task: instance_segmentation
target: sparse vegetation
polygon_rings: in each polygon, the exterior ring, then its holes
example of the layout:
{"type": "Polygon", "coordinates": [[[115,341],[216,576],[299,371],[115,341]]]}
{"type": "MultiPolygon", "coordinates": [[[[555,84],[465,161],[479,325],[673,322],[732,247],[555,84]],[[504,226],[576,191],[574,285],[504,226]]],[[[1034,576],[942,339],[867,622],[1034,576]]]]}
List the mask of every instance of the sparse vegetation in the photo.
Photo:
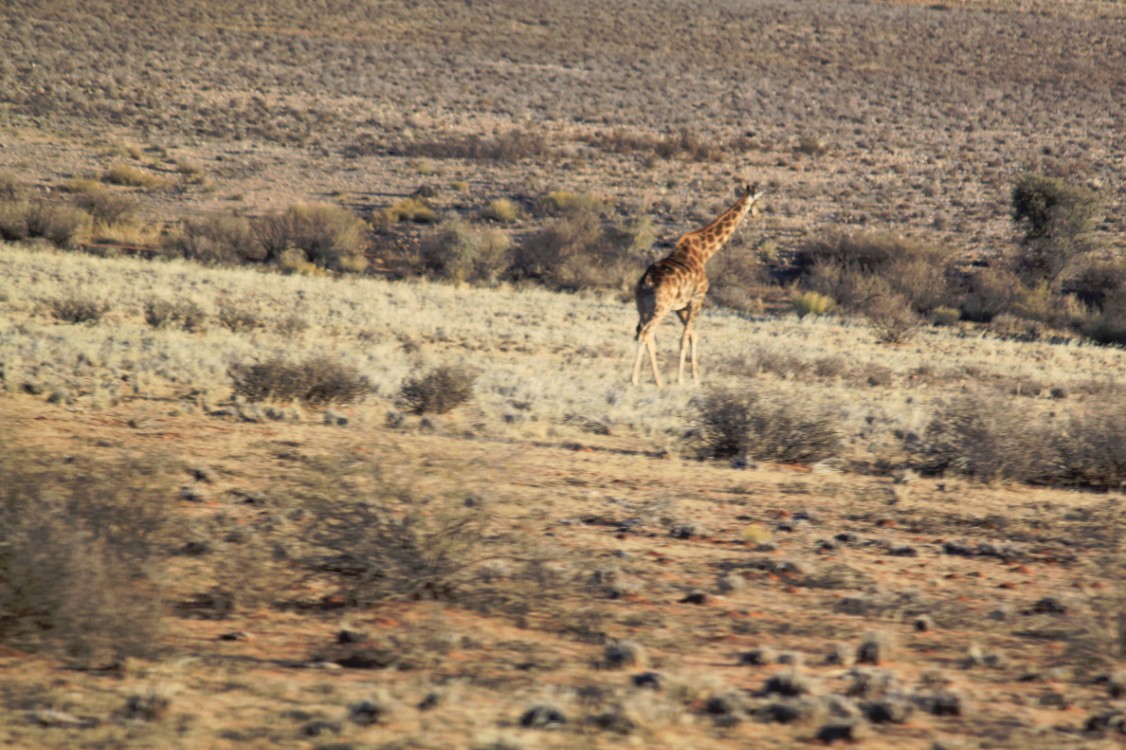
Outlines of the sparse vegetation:
{"type": "Polygon", "coordinates": [[[371,384],[368,378],[358,373],[354,367],[323,356],[312,356],[300,361],[292,361],[280,356],[274,356],[259,362],[237,364],[230,369],[235,394],[252,402],[268,400],[286,401],[295,400],[313,404],[350,403],[361,400],[370,390],[371,384]]]}
{"type": "Polygon", "coordinates": [[[416,414],[443,414],[472,399],[476,375],[464,367],[443,365],[435,367],[425,372],[410,377],[403,382],[399,394],[399,399],[407,410],[416,414]]]}
{"type": "Polygon", "coordinates": [[[493,227],[479,227],[460,221],[453,221],[446,224],[423,241],[420,251],[422,262],[431,273],[440,278],[487,283],[496,281],[505,271],[512,242],[504,231],[493,227]]]}
{"type": "Polygon", "coordinates": [[[780,397],[766,398],[753,393],[717,390],[697,400],[695,425],[705,455],[715,458],[750,458],[796,463],[811,462],[832,456],[841,444],[840,429],[833,416],[798,400],[780,397]]]}
{"type": "Polygon", "coordinates": [[[162,187],[166,184],[165,178],[147,171],[125,164],[115,164],[109,168],[103,176],[103,181],[113,185],[151,189],[162,187]]]}

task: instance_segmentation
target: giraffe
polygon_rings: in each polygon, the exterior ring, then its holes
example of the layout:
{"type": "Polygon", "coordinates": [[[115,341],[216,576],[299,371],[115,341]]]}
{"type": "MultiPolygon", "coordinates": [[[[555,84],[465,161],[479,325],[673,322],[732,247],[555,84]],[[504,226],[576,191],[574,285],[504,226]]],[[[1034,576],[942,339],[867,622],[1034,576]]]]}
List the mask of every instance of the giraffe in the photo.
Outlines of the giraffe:
{"type": "Polygon", "coordinates": [[[634,293],[640,318],[636,335],[638,347],[631,378],[632,385],[638,385],[644,352],[648,351],[654,379],[659,388],[662,384],[656,357],[654,334],[657,326],[668,312],[675,310],[684,327],[680,343],[677,383],[682,384],[687,352],[691,348],[692,381],[698,382],[697,341],[694,323],[709,287],[705,264],[730,238],[747,215],[758,216],[757,204],[762,195],[756,186],[746,186],[738,200],[716,219],[701,229],[684,234],[667,257],[650,265],[638,282],[634,293]]]}

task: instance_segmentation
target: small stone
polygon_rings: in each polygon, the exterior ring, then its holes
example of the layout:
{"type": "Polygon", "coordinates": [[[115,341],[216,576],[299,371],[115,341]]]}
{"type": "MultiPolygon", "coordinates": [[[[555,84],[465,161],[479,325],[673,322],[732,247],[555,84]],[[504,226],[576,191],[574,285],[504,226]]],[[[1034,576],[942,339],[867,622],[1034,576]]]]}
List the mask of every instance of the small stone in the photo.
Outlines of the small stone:
{"type": "Polygon", "coordinates": [[[527,710],[521,717],[519,721],[520,725],[527,728],[552,729],[564,726],[567,722],[566,716],[558,709],[552,706],[538,705],[527,710]]]}
{"type": "Polygon", "coordinates": [[[725,594],[737,592],[746,588],[747,582],[744,577],[733,573],[726,573],[718,577],[716,583],[716,587],[719,592],[725,594]]]}
{"type": "Polygon", "coordinates": [[[318,720],[307,723],[303,726],[301,730],[302,735],[308,737],[318,737],[325,733],[338,734],[341,732],[341,725],[337,722],[318,720]]]}
{"type": "Polygon", "coordinates": [[[362,632],[347,629],[343,629],[338,632],[336,640],[341,644],[353,644],[362,643],[368,640],[368,635],[362,632]]]}
{"type": "Polygon", "coordinates": [[[417,706],[417,710],[424,711],[430,710],[438,706],[441,701],[441,694],[436,691],[432,691],[423,698],[417,706]]]}
{"type": "Polygon", "coordinates": [[[648,662],[647,654],[643,646],[635,641],[626,640],[608,643],[604,648],[604,663],[607,668],[614,669],[619,669],[633,666],[644,667],[648,662]]]}
{"type": "Polygon", "coordinates": [[[798,672],[791,670],[771,677],[765,682],[762,693],[766,695],[776,694],[788,697],[810,694],[814,688],[814,683],[810,678],[798,672]]]}
{"type": "Polygon", "coordinates": [[[891,644],[887,634],[880,632],[874,632],[866,635],[857,650],[856,655],[857,662],[877,665],[888,658],[891,644]]]}
{"type": "Polygon", "coordinates": [[[236,641],[245,641],[250,639],[250,635],[248,633],[241,631],[235,631],[222,634],[218,638],[218,640],[231,642],[236,641]]]}
{"type": "Polygon", "coordinates": [[[179,495],[180,499],[188,502],[203,503],[206,499],[203,493],[191,487],[185,485],[180,488],[179,495]]]}
{"type": "Polygon", "coordinates": [[[384,720],[389,712],[389,707],[385,702],[377,700],[375,701],[368,701],[364,700],[354,704],[349,707],[349,719],[356,724],[363,726],[368,726],[380,723],[384,720]]]}
{"type": "Polygon", "coordinates": [[[670,529],[670,536],[676,539],[686,540],[698,535],[696,526],[690,524],[679,524],[670,529]]]}
{"type": "Polygon", "coordinates": [[[707,603],[708,595],[702,591],[693,591],[678,601],[682,603],[701,605],[707,603]]]}
{"type": "Polygon", "coordinates": [[[922,615],[915,618],[913,622],[913,626],[916,632],[928,632],[934,629],[934,623],[932,618],[928,615],[922,615]]]}
{"type": "Polygon", "coordinates": [[[865,733],[863,727],[859,722],[832,722],[821,727],[816,734],[816,740],[825,744],[832,744],[839,741],[852,743],[861,740],[865,733]]]}
{"type": "Polygon", "coordinates": [[[878,700],[860,703],[860,708],[864,715],[870,722],[879,724],[888,723],[900,724],[905,723],[913,712],[914,708],[911,704],[904,700],[892,698],[886,698],[878,700]]]}
{"type": "Polygon", "coordinates": [[[738,655],[738,665],[763,666],[775,663],[777,656],[775,650],[769,647],[759,647],[738,655]]]}
{"type": "Polygon", "coordinates": [[[1032,606],[1031,613],[1040,614],[1054,614],[1063,615],[1067,613],[1068,608],[1057,599],[1053,597],[1046,597],[1039,600],[1032,606]]]}
{"type": "Polygon", "coordinates": [[[660,674],[655,672],[645,672],[631,676],[631,682],[636,687],[657,690],[661,689],[662,685],[662,679],[660,674]]]}

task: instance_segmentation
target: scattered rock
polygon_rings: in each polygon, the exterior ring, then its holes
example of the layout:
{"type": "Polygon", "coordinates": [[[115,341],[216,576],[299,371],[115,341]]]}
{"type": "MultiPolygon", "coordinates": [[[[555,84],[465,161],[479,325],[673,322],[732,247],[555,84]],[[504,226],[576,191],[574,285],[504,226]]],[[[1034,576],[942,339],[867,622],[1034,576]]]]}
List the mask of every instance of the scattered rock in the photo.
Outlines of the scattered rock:
{"type": "Polygon", "coordinates": [[[628,735],[637,729],[638,725],[622,706],[616,704],[607,709],[588,717],[587,722],[600,730],[614,732],[621,735],[628,735]]]}
{"type": "Polygon", "coordinates": [[[527,728],[552,729],[564,726],[568,721],[565,715],[556,707],[544,705],[537,705],[527,710],[521,717],[519,721],[520,725],[527,728]]]}
{"type": "Polygon", "coordinates": [[[1107,677],[1106,682],[1108,693],[1113,698],[1119,698],[1126,694],[1126,671],[1120,670],[1113,673],[1107,677]]]}
{"type": "Polygon", "coordinates": [[[607,669],[620,669],[630,667],[645,667],[648,663],[647,653],[642,645],[629,639],[608,643],[604,648],[604,664],[607,669]]]}
{"type": "Polygon", "coordinates": [[[860,709],[867,720],[875,724],[891,723],[900,724],[905,723],[913,712],[915,708],[908,702],[900,698],[889,697],[873,701],[865,701],[860,704],[860,709]]]}
{"type": "Polygon", "coordinates": [[[368,640],[368,636],[365,633],[348,629],[343,629],[337,633],[337,643],[344,644],[355,644],[362,643],[368,640]]]}
{"type": "Polygon", "coordinates": [[[960,695],[947,691],[935,691],[916,694],[913,698],[916,705],[922,710],[936,716],[963,716],[965,712],[965,705],[960,695]]]}
{"type": "Polygon", "coordinates": [[[77,716],[61,711],[50,709],[42,709],[29,712],[27,720],[45,727],[57,727],[87,729],[99,726],[100,720],[95,717],[77,716]]]}
{"type": "Polygon", "coordinates": [[[686,540],[699,535],[697,527],[691,524],[679,524],[672,527],[669,535],[676,539],[686,540]]]}
{"type": "Polygon", "coordinates": [[[811,721],[823,707],[818,701],[806,698],[793,700],[773,701],[755,712],[760,720],[769,723],[782,723],[786,724],[811,721]]]}
{"type": "Polygon", "coordinates": [[[199,490],[186,485],[180,488],[179,495],[180,499],[189,502],[201,503],[206,501],[206,496],[199,490]]]}
{"type": "Polygon", "coordinates": [[[336,734],[340,734],[342,728],[340,723],[322,720],[318,720],[307,723],[301,729],[301,735],[308,737],[317,737],[327,733],[336,734]]]}
{"type": "Polygon", "coordinates": [[[746,580],[743,576],[732,573],[726,573],[717,577],[716,584],[716,589],[723,594],[727,594],[737,592],[745,589],[747,584],[746,580]]]}
{"type": "Polygon", "coordinates": [[[920,615],[914,619],[913,624],[914,630],[917,632],[928,632],[934,629],[934,623],[932,618],[928,615],[920,615]]]}
{"type": "Polygon", "coordinates": [[[919,553],[916,548],[909,546],[901,546],[897,547],[893,547],[888,550],[888,554],[891,556],[900,557],[917,557],[919,553]]]}
{"type": "Polygon", "coordinates": [[[857,649],[856,654],[857,663],[865,663],[877,665],[888,658],[891,648],[891,638],[886,632],[873,632],[866,635],[857,649]]]}
{"type": "Polygon", "coordinates": [[[701,605],[707,603],[708,596],[705,592],[696,590],[691,592],[677,602],[682,603],[701,605]]]}
{"type": "Polygon", "coordinates": [[[417,710],[424,711],[430,710],[438,706],[442,699],[442,694],[436,691],[431,691],[421,700],[417,706],[417,710]]]}
{"type": "Polygon", "coordinates": [[[775,663],[777,658],[777,654],[775,650],[769,647],[760,647],[738,654],[738,665],[763,666],[775,663]]]}
{"type": "Polygon", "coordinates": [[[792,667],[800,667],[804,661],[802,654],[798,652],[784,652],[778,655],[777,660],[778,664],[788,665],[792,667]]]}
{"type": "Polygon", "coordinates": [[[1112,709],[1107,711],[1089,716],[1084,724],[1084,731],[1091,733],[1099,733],[1100,735],[1108,731],[1114,731],[1122,734],[1126,734],[1126,713],[1118,709],[1112,709]]]}
{"type": "Polygon", "coordinates": [[[705,702],[704,711],[710,715],[724,717],[733,717],[745,712],[746,700],[742,693],[732,691],[711,697],[705,702]]]}
{"type": "Polygon", "coordinates": [[[655,672],[644,672],[639,674],[631,676],[631,682],[635,687],[652,689],[657,690],[661,689],[662,685],[662,678],[660,674],[655,672]]]}
{"type": "Polygon", "coordinates": [[[811,678],[793,669],[770,677],[765,683],[762,691],[764,695],[776,694],[789,697],[811,694],[817,685],[811,678]]]}
{"type": "Polygon", "coordinates": [[[830,665],[838,665],[846,667],[852,666],[855,661],[854,650],[847,645],[842,643],[831,644],[825,658],[825,664],[830,665]]]}
{"type": "Polygon", "coordinates": [[[352,722],[362,726],[368,726],[384,722],[390,712],[390,705],[385,699],[378,699],[361,701],[350,706],[348,716],[352,722]]]}
{"type": "Polygon", "coordinates": [[[834,539],[839,542],[845,544],[854,544],[858,542],[858,538],[855,534],[848,532],[843,532],[835,535],[834,539]]]}
{"type": "Polygon", "coordinates": [[[197,481],[208,483],[212,483],[214,480],[214,475],[210,470],[202,466],[192,466],[187,471],[190,476],[197,481]]]}
{"type": "Polygon", "coordinates": [[[1068,612],[1068,608],[1057,599],[1053,597],[1046,597],[1035,602],[1030,610],[1025,614],[1052,614],[1063,615],[1068,612]]]}
{"type": "Polygon", "coordinates": [[[832,744],[839,741],[852,743],[862,740],[866,733],[863,725],[859,722],[831,722],[822,726],[818,731],[815,737],[816,740],[825,744],[832,744]]]}
{"type": "Polygon", "coordinates": [[[237,641],[244,641],[250,639],[250,635],[243,631],[231,631],[233,632],[224,633],[218,636],[218,640],[230,642],[237,641]]]}

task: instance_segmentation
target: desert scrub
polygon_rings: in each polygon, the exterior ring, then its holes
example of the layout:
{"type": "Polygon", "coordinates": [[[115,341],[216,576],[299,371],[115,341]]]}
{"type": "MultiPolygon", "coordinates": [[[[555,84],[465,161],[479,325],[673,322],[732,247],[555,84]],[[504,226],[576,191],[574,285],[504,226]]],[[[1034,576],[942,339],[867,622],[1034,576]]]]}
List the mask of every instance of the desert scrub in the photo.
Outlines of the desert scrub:
{"type": "Polygon", "coordinates": [[[694,401],[694,432],[704,456],[715,458],[749,458],[795,463],[814,462],[834,455],[841,447],[842,431],[838,417],[794,395],[777,395],[770,397],[733,390],[716,390],[694,401]]]}
{"type": "Polygon", "coordinates": [[[1018,410],[996,397],[984,395],[969,395],[948,402],[940,407],[928,425],[919,444],[912,448],[915,468],[929,474],[950,473],[967,475],[986,481],[1007,478],[1028,482],[1045,480],[1057,471],[1053,457],[1053,437],[1048,424],[1025,410],[1018,410]]]}
{"type": "Polygon", "coordinates": [[[465,137],[452,137],[446,140],[439,140],[409,143],[402,150],[404,155],[428,157],[438,159],[458,159],[512,162],[535,158],[541,161],[554,157],[554,152],[544,134],[518,129],[514,129],[490,139],[475,134],[465,137]]]}
{"type": "Polygon", "coordinates": [[[125,164],[115,164],[110,167],[103,176],[103,181],[109,184],[122,186],[152,189],[162,187],[168,182],[165,178],[147,171],[125,164]]]}
{"type": "Polygon", "coordinates": [[[111,305],[106,301],[81,294],[76,291],[59,297],[43,300],[41,304],[45,307],[54,318],[62,322],[73,324],[96,323],[111,309],[111,305]]]}
{"type": "Polygon", "coordinates": [[[186,221],[179,230],[165,240],[165,249],[169,252],[194,261],[211,264],[226,264],[230,265],[265,260],[265,254],[250,222],[242,216],[216,214],[186,221]]]}
{"type": "Polygon", "coordinates": [[[168,527],[169,489],[166,469],[159,464],[140,462],[105,464],[82,457],[62,457],[7,450],[0,458],[0,641],[22,648],[55,652],[84,665],[103,666],[126,655],[152,656],[159,623],[160,597],[154,579],[168,527]]]}
{"type": "Polygon", "coordinates": [[[520,207],[513,201],[509,199],[502,198],[491,201],[482,211],[482,218],[500,223],[511,223],[519,219],[522,213],[520,207]]]}
{"type": "Polygon", "coordinates": [[[493,282],[506,270],[511,241],[506,231],[493,227],[478,227],[459,220],[446,223],[442,228],[425,238],[421,244],[420,255],[423,264],[427,271],[437,277],[460,281],[493,282]]]}
{"type": "Polygon", "coordinates": [[[410,413],[421,414],[430,413],[443,414],[470,400],[473,396],[476,375],[463,367],[443,365],[409,377],[402,384],[399,395],[399,401],[410,413]]]}
{"type": "Polygon", "coordinates": [[[956,298],[956,286],[952,280],[952,253],[946,248],[886,233],[862,233],[837,230],[807,242],[796,256],[795,264],[802,277],[802,286],[830,297],[847,311],[867,314],[869,305],[879,298],[898,295],[905,299],[916,313],[926,314],[935,308],[956,298]]]}
{"type": "Polygon", "coordinates": [[[136,212],[136,202],[129,196],[106,188],[94,180],[78,179],[65,184],[63,189],[71,194],[74,205],[87,212],[95,222],[113,224],[131,219],[136,212]]]}
{"type": "Polygon", "coordinates": [[[372,224],[381,231],[387,231],[395,224],[401,222],[421,224],[431,224],[439,221],[439,215],[430,205],[420,198],[411,197],[399,201],[387,208],[372,213],[372,224]]]}
{"type": "Polygon", "coordinates": [[[795,293],[791,298],[791,306],[800,319],[809,315],[818,316],[828,314],[835,305],[834,301],[826,295],[815,292],[808,291],[801,293],[795,293]]]}
{"type": "Polygon", "coordinates": [[[71,247],[90,225],[90,216],[85,211],[65,203],[59,203],[41,199],[0,202],[0,239],[16,241],[37,238],[42,238],[61,248],[71,247]]]}
{"type": "Polygon", "coordinates": [[[537,206],[538,214],[546,216],[557,216],[571,214],[589,214],[600,215],[605,209],[605,203],[597,197],[588,193],[578,193],[562,190],[554,190],[547,193],[538,201],[537,206]]]}
{"type": "Polygon", "coordinates": [[[368,266],[364,253],[367,243],[367,224],[349,210],[332,204],[298,204],[289,208],[282,217],[287,235],[287,244],[303,253],[307,261],[319,267],[337,271],[361,272],[368,266]]]}
{"type": "Polygon", "coordinates": [[[178,328],[191,332],[203,331],[206,327],[207,315],[199,305],[189,300],[172,300],[154,297],[144,301],[142,307],[143,313],[146,323],[154,329],[165,328],[178,328]]]}
{"type": "Polygon", "coordinates": [[[363,399],[373,388],[370,380],[358,372],[353,366],[321,356],[312,356],[296,363],[278,355],[264,361],[233,365],[229,371],[235,395],[253,402],[268,400],[287,401],[296,400],[311,404],[350,403],[363,399]]]}

